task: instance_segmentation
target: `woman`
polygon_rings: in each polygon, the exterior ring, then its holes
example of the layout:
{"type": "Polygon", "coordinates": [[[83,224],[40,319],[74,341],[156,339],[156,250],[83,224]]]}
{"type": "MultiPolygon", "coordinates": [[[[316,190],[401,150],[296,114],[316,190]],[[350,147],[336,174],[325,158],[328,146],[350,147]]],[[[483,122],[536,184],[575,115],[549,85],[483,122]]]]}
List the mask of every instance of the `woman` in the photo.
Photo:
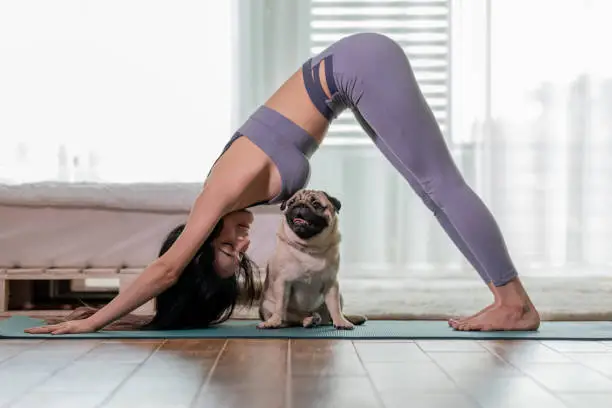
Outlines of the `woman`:
{"type": "MultiPolygon", "coordinates": [[[[539,315],[523,287],[508,253],[501,233],[490,211],[466,183],[452,159],[436,121],[420,90],[408,60],[400,46],[386,36],[373,33],[362,33],[346,36],[303,64],[247,121],[234,135],[213,167],[192,209],[184,230],[168,251],[147,267],[131,286],[98,312],[86,319],[37,328],[32,332],[55,333],[77,333],[98,330],[143,304],[177,282],[183,269],[210,235],[217,223],[227,214],[259,204],[274,204],[282,201],[307,183],[310,174],[309,159],[321,143],[331,122],[342,111],[349,108],[383,154],[402,175],[437,218],[443,228],[462,253],[479,273],[494,295],[494,303],[471,317],[450,320],[449,325],[458,330],[536,330],[540,323],[539,315]]],[[[235,266],[242,250],[232,241],[231,255],[235,266]]]]}
{"type": "MultiPolygon", "coordinates": [[[[241,301],[246,306],[252,306],[261,291],[257,277],[258,267],[243,253],[249,246],[248,231],[254,217],[247,211],[237,211],[226,216],[218,223],[213,231],[183,270],[177,282],[156,297],[156,312],[153,317],[130,315],[121,318],[105,327],[105,330],[167,330],[205,328],[225,321],[232,315],[241,294],[245,297],[241,301]]],[[[86,319],[96,313],[97,309],[89,307],[81,307],[62,319],[57,319],[56,322],[86,319]]],[[[165,239],[158,255],[163,256],[174,243],[184,229],[184,225],[180,225],[172,230],[165,239]]]]}

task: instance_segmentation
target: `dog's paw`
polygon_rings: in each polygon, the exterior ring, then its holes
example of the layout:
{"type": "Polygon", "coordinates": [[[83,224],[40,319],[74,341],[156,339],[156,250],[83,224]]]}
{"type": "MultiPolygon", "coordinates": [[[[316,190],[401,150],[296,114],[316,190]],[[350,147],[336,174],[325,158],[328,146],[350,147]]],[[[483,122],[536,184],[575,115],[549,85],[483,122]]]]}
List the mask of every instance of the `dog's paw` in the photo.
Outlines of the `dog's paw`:
{"type": "Polygon", "coordinates": [[[336,329],[341,330],[352,330],[354,329],[354,325],[346,319],[341,319],[343,320],[334,321],[333,324],[336,329]]]}
{"type": "Polygon", "coordinates": [[[280,328],[282,325],[282,320],[273,316],[267,320],[258,324],[256,328],[263,329],[271,329],[280,328]]]}
{"type": "Polygon", "coordinates": [[[312,328],[317,326],[320,325],[322,320],[320,315],[317,313],[313,313],[312,315],[305,318],[304,319],[302,324],[304,328],[312,328]]]}

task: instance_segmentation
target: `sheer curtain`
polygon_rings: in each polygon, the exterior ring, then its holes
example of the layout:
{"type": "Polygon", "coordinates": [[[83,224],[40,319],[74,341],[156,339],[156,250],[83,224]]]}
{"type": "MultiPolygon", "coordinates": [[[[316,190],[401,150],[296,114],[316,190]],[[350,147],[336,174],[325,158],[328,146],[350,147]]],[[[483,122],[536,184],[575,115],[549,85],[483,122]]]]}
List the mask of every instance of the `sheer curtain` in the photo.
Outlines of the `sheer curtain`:
{"type": "Polygon", "coordinates": [[[605,50],[604,38],[609,38],[612,32],[607,16],[612,12],[612,4],[602,0],[577,0],[558,2],[545,0],[504,2],[497,0],[491,4],[491,69],[490,126],[485,150],[491,163],[496,163],[490,172],[491,200],[503,223],[513,249],[521,263],[529,269],[546,269],[556,274],[573,275],[603,273],[609,276],[612,256],[608,246],[612,235],[612,215],[608,212],[611,192],[609,157],[612,152],[612,130],[609,113],[612,96],[612,57],[605,50]],[[520,30],[515,26],[520,20],[520,30]]]}
{"type": "Polygon", "coordinates": [[[76,0],[40,1],[0,3],[0,183],[13,183],[41,181],[130,183],[135,182],[201,182],[232,131],[235,54],[235,4],[231,2],[115,0],[101,2],[76,0]]]}

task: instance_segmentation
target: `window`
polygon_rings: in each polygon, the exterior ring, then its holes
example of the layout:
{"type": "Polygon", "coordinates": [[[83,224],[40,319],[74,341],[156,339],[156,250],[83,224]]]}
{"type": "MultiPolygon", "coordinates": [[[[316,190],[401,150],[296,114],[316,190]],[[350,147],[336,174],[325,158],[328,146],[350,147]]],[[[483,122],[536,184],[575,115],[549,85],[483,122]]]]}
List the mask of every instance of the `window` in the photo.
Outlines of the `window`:
{"type": "MultiPolygon", "coordinates": [[[[315,55],[334,42],[347,35],[358,32],[372,31],[387,35],[397,41],[404,49],[411,63],[420,86],[444,133],[448,136],[450,102],[450,0],[423,0],[367,1],[363,0],[351,1],[311,0],[310,54],[315,55]]],[[[345,111],[336,120],[330,130],[326,141],[336,144],[360,144],[369,142],[350,111],[345,111]]]]}
{"type": "Polygon", "coordinates": [[[38,0],[33,2],[0,3],[0,183],[36,182],[49,180],[64,182],[200,182],[233,132],[230,123],[234,101],[231,91],[234,87],[233,68],[235,64],[233,49],[234,14],[230,2],[189,0],[179,3],[133,0],[119,6],[111,2],[51,2],[38,0]]]}

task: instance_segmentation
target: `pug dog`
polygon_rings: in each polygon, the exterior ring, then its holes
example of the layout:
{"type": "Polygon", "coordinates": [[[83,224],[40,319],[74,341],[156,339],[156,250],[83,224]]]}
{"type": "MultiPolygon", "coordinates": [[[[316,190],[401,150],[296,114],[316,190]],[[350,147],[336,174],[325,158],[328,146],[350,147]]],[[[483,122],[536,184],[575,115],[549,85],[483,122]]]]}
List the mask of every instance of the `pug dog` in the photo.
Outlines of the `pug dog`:
{"type": "Polygon", "coordinates": [[[259,314],[262,321],[257,327],[261,329],[267,329],[301,325],[305,328],[331,324],[336,328],[349,330],[367,321],[364,316],[345,316],[342,312],[343,302],[339,287],[338,276],[340,259],[339,248],[341,237],[338,226],[338,215],[342,202],[323,191],[303,189],[281,204],[280,208],[284,215],[277,233],[277,247],[268,262],[259,314]]]}

